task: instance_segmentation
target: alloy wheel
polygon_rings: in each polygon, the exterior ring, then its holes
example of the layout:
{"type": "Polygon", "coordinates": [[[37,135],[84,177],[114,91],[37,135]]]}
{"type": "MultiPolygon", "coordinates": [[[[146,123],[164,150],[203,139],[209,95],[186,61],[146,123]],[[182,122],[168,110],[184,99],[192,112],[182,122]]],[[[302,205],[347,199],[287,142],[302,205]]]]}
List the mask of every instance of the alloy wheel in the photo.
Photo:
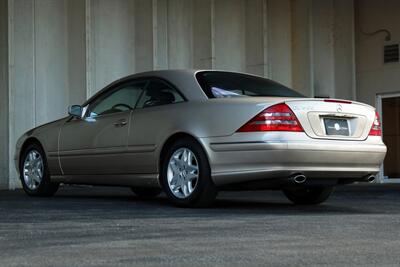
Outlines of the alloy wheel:
{"type": "Polygon", "coordinates": [[[40,153],[36,150],[31,150],[26,156],[23,166],[23,176],[25,184],[30,190],[33,190],[37,189],[42,181],[43,177],[44,169],[43,159],[40,153]]]}
{"type": "Polygon", "coordinates": [[[169,188],[175,197],[182,199],[189,197],[194,191],[198,183],[199,177],[199,170],[198,161],[194,153],[190,149],[186,148],[178,148],[172,155],[170,159],[168,164],[167,175],[167,179],[169,188]]]}

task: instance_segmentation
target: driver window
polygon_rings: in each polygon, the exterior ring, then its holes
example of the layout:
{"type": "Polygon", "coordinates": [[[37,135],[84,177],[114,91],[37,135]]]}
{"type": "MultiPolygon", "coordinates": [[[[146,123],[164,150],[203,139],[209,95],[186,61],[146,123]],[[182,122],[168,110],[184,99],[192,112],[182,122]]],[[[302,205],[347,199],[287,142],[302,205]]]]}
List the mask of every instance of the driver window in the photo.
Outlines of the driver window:
{"type": "Polygon", "coordinates": [[[101,98],[92,105],[94,106],[90,108],[90,117],[92,117],[109,114],[121,112],[130,110],[135,108],[136,103],[141,94],[143,89],[147,83],[145,80],[144,82],[140,82],[127,84],[121,86],[114,90],[109,94],[104,97],[99,97],[101,98]]]}

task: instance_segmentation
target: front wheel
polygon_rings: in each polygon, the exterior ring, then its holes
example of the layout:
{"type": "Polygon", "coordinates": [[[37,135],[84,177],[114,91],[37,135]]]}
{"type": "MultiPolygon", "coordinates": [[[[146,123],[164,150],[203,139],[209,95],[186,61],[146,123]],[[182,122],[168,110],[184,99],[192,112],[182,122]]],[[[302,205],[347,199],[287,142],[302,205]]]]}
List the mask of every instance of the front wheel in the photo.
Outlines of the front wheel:
{"type": "Polygon", "coordinates": [[[39,144],[33,143],[28,146],[22,153],[21,157],[22,159],[20,165],[20,177],[24,191],[31,196],[51,196],[55,194],[58,189],[59,185],[58,183],[52,183],[50,180],[50,174],[48,168],[46,156],[43,150],[39,144]]]}
{"type": "Polygon", "coordinates": [[[322,203],[327,200],[334,190],[334,187],[307,187],[305,188],[291,189],[287,189],[283,190],[283,192],[288,199],[295,204],[302,205],[316,205],[322,203]]]}
{"type": "Polygon", "coordinates": [[[177,141],[169,147],[164,157],[160,175],[161,175],[161,182],[165,192],[169,199],[176,205],[186,207],[205,207],[212,204],[217,194],[217,190],[211,179],[211,172],[207,157],[201,146],[194,140],[190,138],[184,138],[177,141]]]}

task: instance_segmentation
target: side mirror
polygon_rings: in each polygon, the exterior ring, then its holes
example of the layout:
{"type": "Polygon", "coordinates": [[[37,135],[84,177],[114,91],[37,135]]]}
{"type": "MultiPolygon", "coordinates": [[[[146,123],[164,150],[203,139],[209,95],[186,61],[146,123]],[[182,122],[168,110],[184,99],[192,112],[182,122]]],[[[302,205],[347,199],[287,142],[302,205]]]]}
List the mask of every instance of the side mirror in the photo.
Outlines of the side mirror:
{"type": "Polygon", "coordinates": [[[82,106],[78,105],[73,105],[68,107],[68,114],[74,117],[78,118],[82,118],[82,114],[83,110],[82,106]]]}

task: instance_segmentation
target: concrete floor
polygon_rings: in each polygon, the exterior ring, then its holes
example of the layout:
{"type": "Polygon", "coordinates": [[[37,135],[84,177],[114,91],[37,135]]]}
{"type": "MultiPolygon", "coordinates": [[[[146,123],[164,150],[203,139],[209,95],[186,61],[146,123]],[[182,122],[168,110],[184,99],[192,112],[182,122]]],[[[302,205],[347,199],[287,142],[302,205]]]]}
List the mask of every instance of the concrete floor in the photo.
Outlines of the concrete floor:
{"type": "Polygon", "coordinates": [[[0,266],[173,266],[306,266],[315,265],[364,266],[400,266],[400,186],[349,186],[339,188],[327,203],[317,207],[301,207],[292,205],[278,192],[233,192],[221,193],[214,207],[209,209],[184,209],[172,207],[164,197],[148,201],[138,200],[127,188],[97,188],[65,187],[53,198],[46,199],[26,197],[21,191],[0,192],[0,266]]]}

